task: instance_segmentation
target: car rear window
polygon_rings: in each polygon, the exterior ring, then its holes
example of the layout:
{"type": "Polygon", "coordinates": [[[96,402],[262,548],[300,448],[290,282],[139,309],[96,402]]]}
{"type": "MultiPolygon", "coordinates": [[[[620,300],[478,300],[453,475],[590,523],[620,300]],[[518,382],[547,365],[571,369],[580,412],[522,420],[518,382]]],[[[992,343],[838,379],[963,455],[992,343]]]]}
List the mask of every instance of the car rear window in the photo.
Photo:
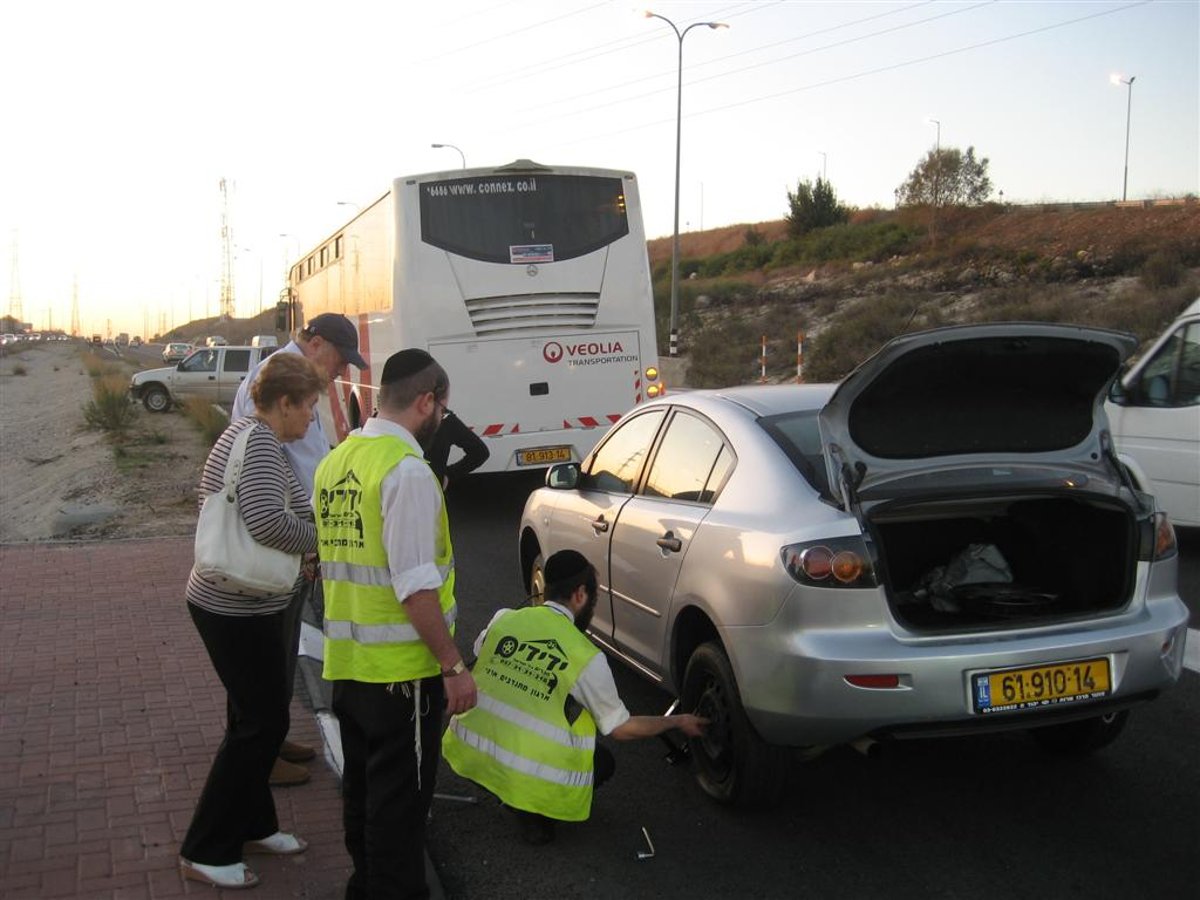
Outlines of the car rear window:
{"type": "Polygon", "coordinates": [[[814,409],[761,418],[758,423],[780,447],[803,477],[824,497],[831,497],[818,423],[818,410],[814,409]]]}

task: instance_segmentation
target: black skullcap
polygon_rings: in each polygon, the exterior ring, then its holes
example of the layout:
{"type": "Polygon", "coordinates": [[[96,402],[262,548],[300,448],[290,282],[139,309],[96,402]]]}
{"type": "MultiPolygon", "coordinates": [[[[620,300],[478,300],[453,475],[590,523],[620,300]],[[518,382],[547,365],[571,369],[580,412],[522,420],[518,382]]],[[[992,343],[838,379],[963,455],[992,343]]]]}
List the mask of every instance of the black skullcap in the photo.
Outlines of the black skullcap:
{"type": "Polygon", "coordinates": [[[547,585],[566,581],[584,574],[590,567],[590,563],[584,555],[576,551],[567,549],[559,551],[553,554],[546,560],[544,574],[547,585]]]}
{"type": "Polygon", "coordinates": [[[422,371],[435,362],[434,358],[426,351],[416,348],[409,348],[397,352],[388,358],[385,364],[381,379],[381,385],[390,384],[418,373],[422,371]]]}

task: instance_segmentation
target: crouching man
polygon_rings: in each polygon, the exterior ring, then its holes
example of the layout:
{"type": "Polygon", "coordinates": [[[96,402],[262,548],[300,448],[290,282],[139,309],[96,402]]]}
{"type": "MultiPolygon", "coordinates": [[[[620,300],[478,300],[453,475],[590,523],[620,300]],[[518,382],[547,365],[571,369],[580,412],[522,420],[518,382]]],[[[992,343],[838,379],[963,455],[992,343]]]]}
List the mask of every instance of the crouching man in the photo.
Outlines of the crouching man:
{"type": "Polygon", "coordinates": [[[486,788],[517,813],[525,841],[543,845],[554,838],[554,821],[584,821],[589,817],[593,791],[613,774],[616,765],[611,753],[596,741],[597,732],[622,740],[652,737],[674,728],[693,738],[701,735],[708,720],[693,715],[661,716],[631,716],[618,695],[608,661],[585,634],[597,601],[597,572],[582,554],[568,549],[552,555],[545,563],[545,605],[499,611],[476,641],[474,675],[478,689],[478,706],[452,718],[443,740],[443,755],[454,771],[486,788]]]}

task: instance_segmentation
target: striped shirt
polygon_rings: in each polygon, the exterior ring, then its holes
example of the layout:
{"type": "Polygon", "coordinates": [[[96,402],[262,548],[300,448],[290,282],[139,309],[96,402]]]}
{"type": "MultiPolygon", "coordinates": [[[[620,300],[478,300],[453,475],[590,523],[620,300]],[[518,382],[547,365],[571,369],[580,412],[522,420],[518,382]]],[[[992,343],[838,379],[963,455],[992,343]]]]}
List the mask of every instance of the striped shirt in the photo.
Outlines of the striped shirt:
{"type": "MultiPolygon", "coordinates": [[[[241,476],[237,486],[238,507],[249,534],[259,543],[290,553],[315,552],[317,547],[315,526],[307,491],[300,485],[283,453],[282,444],[268,425],[253,417],[234,420],[216,442],[206,461],[198,490],[201,507],[206,496],[223,490],[225,469],[234,440],[244,429],[253,428],[247,443],[241,476]],[[286,496],[291,509],[284,508],[286,496]]],[[[293,593],[250,598],[226,591],[192,570],[186,589],[186,601],[212,613],[236,616],[263,615],[283,611],[288,605],[293,593]]]]}

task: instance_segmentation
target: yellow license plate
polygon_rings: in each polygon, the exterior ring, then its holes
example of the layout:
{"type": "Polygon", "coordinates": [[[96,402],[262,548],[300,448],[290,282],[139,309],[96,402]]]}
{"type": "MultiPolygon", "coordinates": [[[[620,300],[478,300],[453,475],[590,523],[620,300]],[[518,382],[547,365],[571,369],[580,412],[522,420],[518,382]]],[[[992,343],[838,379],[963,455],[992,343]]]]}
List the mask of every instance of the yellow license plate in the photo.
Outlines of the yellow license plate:
{"type": "Polygon", "coordinates": [[[1075,662],[1028,667],[976,674],[972,678],[974,711],[982,714],[1033,709],[1054,705],[1098,699],[1112,693],[1108,658],[1095,658],[1075,662]]]}
{"type": "Polygon", "coordinates": [[[560,462],[569,462],[572,457],[571,448],[566,446],[557,447],[537,448],[517,451],[517,465],[522,466],[530,466],[545,465],[560,462]]]}

